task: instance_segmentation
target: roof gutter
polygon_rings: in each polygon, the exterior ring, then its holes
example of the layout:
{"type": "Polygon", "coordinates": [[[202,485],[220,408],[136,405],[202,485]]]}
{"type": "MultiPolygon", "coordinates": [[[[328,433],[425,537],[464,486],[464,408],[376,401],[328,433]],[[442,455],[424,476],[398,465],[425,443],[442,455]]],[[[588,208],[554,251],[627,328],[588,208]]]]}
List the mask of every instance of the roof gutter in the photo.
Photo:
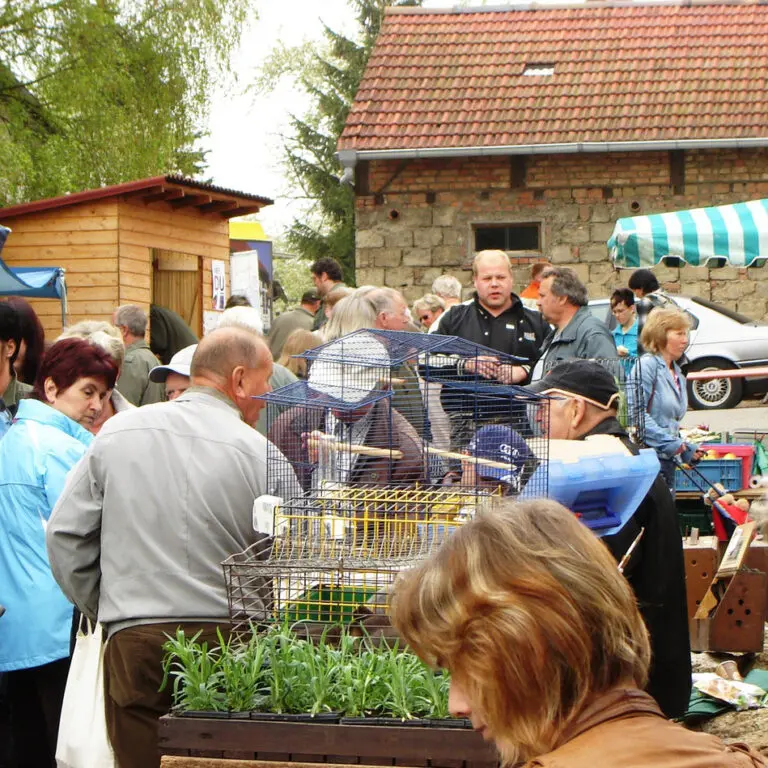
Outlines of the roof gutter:
{"type": "Polygon", "coordinates": [[[358,161],[369,160],[392,160],[523,155],[656,151],[707,149],[742,149],[768,147],[768,136],[754,138],[670,140],[613,142],[583,142],[573,143],[454,147],[373,150],[340,150],[335,155],[344,169],[353,171],[358,161]]]}

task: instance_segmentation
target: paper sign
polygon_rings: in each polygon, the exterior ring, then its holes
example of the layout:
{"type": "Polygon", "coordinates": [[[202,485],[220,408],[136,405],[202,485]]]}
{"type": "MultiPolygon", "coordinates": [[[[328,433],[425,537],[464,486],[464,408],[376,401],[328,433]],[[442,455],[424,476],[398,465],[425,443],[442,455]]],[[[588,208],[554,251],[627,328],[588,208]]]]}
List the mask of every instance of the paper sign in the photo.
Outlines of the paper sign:
{"type": "Polygon", "coordinates": [[[213,309],[221,311],[224,310],[226,302],[226,283],[225,262],[220,260],[212,260],[211,264],[212,274],[212,287],[213,309]]]}

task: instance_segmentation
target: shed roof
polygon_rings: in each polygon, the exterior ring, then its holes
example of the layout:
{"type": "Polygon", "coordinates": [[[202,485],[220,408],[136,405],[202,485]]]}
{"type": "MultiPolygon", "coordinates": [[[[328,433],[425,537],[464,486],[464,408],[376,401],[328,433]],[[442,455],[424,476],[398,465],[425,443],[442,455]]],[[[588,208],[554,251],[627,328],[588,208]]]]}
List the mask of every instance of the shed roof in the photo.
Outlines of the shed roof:
{"type": "Polygon", "coordinates": [[[0,208],[0,220],[4,221],[11,218],[113,197],[127,196],[145,203],[166,203],[174,208],[193,208],[204,214],[216,214],[226,219],[257,212],[262,208],[273,203],[271,199],[225,188],[175,175],[165,175],[138,180],[26,203],[0,208]]]}
{"type": "Polygon", "coordinates": [[[408,151],[426,155],[432,150],[547,147],[615,148],[640,142],[709,142],[736,142],[736,146],[768,145],[768,5],[741,2],[689,0],[682,2],[588,2],[582,5],[531,5],[498,9],[388,9],[337,149],[372,157],[408,151]]]}

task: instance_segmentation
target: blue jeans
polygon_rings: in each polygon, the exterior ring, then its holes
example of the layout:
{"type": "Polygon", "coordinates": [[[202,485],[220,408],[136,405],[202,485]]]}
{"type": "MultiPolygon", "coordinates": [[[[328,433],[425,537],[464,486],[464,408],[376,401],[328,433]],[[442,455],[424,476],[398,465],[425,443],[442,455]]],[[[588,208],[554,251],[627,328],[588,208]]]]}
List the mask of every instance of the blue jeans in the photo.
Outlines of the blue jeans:
{"type": "Polygon", "coordinates": [[[668,487],[674,500],[676,494],[675,489],[675,474],[677,463],[672,459],[664,459],[660,458],[659,460],[661,465],[661,473],[668,487]]]}

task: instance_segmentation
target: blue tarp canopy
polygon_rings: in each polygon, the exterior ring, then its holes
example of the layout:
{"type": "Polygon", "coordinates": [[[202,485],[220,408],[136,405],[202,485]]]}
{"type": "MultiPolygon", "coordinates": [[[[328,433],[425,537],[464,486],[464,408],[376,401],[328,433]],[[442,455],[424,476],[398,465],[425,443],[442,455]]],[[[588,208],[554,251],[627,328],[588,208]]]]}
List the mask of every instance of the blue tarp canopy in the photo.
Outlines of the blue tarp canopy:
{"type": "Polygon", "coordinates": [[[736,267],[760,266],[768,259],[768,200],[764,199],[735,204],[619,219],[608,243],[609,254],[617,267],[653,267],[667,257],[675,257],[692,266],[706,266],[709,261],[714,259],[736,267]]]}
{"type": "MultiPolygon", "coordinates": [[[[0,257],[0,296],[21,296],[27,298],[46,298],[57,299],[62,302],[62,320],[65,321],[66,307],[66,287],[64,273],[64,269],[57,267],[9,267],[0,257]]],[[[8,228],[0,226],[0,252],[10,232],[8,228]]]]}

